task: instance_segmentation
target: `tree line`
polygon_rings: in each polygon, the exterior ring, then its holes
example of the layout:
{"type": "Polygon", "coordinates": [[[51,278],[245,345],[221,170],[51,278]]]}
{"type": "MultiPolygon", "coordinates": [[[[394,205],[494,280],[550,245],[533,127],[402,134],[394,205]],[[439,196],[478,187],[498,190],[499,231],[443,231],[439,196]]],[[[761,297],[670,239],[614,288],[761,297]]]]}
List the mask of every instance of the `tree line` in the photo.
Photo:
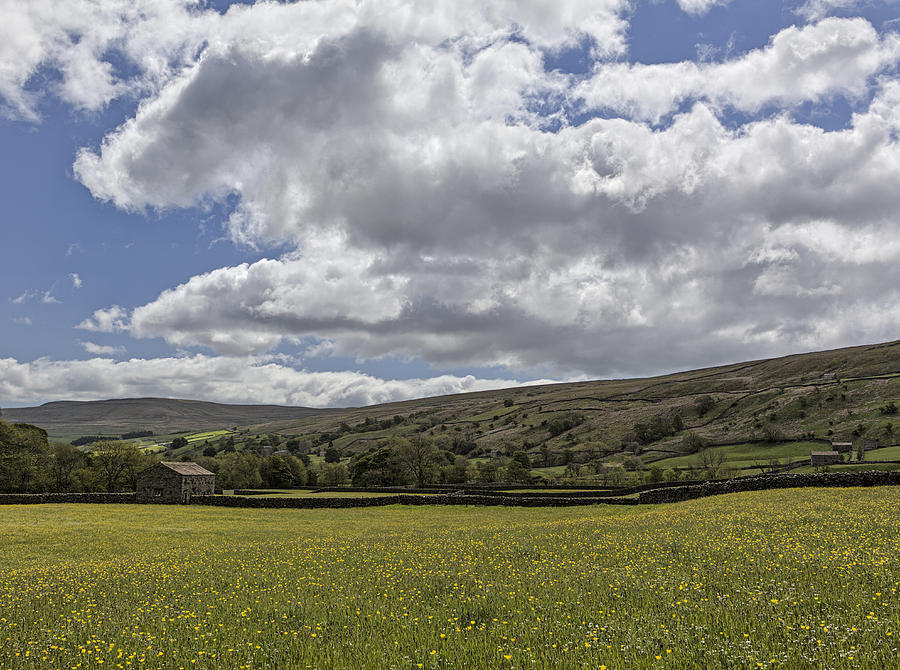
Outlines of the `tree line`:
{"type": "MultiPolygon", "coordinates": [[[[309,454],[300,452],[296,444],[288,444],[295,449],[264,454],[259,446],[237,451],[231,439],[220,451],[208,445],[203,452],[181,458],[196,462],[217,475],[217,487],[225,489],[278,488],[309,485],[337,486],[351,483],[360,486],[389,486],[498,481],[527,482],[531,480],[531,460],[525,451],[475,461],[452,450],[458,446],[447,438],[416,435],[410,438],[394,437],[380,441],[366,451],[345,459],[333,445],[326,452],[325,462],[313,463],[309,454]]],[[[142,451],[135,443],[116,440],[103,440],[92,443],[86,452],[68,443],[49,441],[46,430],[27,424],[11,424],[0,419],[0,493],[82,492],[117,492],[135,490],[139,473],[159,461],[159,456],[142,451]]]]}

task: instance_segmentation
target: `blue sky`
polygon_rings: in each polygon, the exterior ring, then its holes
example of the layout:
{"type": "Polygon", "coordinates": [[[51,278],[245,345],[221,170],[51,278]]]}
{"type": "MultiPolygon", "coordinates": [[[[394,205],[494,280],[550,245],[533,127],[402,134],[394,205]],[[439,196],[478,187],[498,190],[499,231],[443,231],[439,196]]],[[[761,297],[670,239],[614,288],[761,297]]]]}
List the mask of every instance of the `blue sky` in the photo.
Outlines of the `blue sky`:
{"type": "Polygon", "coordinates": [[[3,296],[0,302],[0,406],[143,395],[322,406],[353,405],[551,380],[642,375],[808,350],[896,339],[898,318],[900,123],[900,2],[711,0],[517,2],[265,3],[37,0],[15,5],[0,30],[0,162],[3,296]]]}

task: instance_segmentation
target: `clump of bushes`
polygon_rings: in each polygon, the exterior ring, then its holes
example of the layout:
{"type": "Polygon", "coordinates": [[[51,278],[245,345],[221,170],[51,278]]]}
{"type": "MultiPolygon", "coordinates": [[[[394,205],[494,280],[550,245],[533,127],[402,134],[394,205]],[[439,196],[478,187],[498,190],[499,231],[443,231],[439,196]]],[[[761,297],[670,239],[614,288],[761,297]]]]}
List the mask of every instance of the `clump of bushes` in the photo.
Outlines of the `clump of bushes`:
{"type": "Polygon", "coordinates": [[[583,423],[585,419],[583,415],[572,412],[567,412],[551,419],[547,423],[547,428],[551,436],[555,437],[583,423]]]}

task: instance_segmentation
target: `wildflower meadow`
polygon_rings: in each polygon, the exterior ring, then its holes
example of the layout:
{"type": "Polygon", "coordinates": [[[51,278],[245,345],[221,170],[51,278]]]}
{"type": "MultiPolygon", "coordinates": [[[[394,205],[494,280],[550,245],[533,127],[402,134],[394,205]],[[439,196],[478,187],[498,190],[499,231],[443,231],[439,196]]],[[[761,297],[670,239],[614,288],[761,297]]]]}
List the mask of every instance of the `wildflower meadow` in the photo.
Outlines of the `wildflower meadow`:
{"type": "Polygon", "coordinates": [[[785,490],[727,495],[665,506],[548,508],[398,507],[339,510],[269,510],[168,506],[96,505],[0,506],[0,668],[12,670],[56,668],[373,668],[895,668],[900,658],[900,490],[894,488],[785,490]]]}

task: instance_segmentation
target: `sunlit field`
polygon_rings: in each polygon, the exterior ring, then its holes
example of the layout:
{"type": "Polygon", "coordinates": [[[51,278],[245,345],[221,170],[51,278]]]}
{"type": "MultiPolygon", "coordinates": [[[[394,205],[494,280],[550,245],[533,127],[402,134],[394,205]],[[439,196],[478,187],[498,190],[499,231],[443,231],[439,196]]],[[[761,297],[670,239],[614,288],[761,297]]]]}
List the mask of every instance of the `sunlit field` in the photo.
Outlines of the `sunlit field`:
{"type": "Polygon", "coordinates": [[[667,506],[550,508],[398,507],[339,510],[280,510],[104,505],[0,506],[0,668],[641,668],[897,668],[900,648],[900,491],[896,488],[774,491],[727,495],[667,506]]]}

